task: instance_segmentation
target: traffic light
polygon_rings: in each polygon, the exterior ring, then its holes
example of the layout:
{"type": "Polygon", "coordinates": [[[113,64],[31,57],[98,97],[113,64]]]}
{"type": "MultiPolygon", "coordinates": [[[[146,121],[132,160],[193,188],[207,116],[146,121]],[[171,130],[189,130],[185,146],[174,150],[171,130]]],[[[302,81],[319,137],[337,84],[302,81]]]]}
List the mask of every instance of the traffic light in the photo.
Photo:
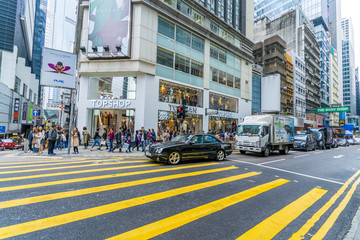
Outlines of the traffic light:
{"type": "Polygon", "coordinates": [[[187,112],[186,107],[182,107],[182,117],[184,120],[187,116],[186,114],[187,112]]]}
{"type": "Polygon", "coordinates": [[[70,114],[71,112],[71,104],[67,104],[69,105],[65,105],[64,111],[65,113],[70,114]]]}
{"type": "Polygon", "coordinates": [[[182,106],[178,106],[177,109],[177,118],[181,118],[183,113],[183,107],[182,106]]]}

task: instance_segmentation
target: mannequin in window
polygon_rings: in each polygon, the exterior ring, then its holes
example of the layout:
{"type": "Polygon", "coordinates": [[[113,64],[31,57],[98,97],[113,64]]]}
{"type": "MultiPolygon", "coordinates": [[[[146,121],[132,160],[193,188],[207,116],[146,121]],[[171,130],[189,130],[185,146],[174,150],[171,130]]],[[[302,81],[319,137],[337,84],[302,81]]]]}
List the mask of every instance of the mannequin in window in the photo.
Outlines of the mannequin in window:
{"type": "Polygon", "coordinates": [[[181,101],[182,93],[180,89],[177,91],[176,98],[176,102],[177,104],[181,104],[180,99],[181,101]]]}
{"type": "Polygon", "coordinates": [[[173,102],[173,98],[174,96],[172,86],[169,90],[169,102],[172,103],[173,102]]]}
{"type": "Polygon", "coordinates": [[[109,123],[109,116],[106,111],[103,116],[103,123],[106,127],[109,123]]]}
{"type": "Polygon", "coordinates": [[[210,100],[211,100],[211,106],[209,107],[214,108],[215,107],[214,103],[215,101],[213,95],[210,100]]]}
{"type": "Polygon", "coordinates": [[[166,90],[163,84],[160,89],[161,94],[164,95],[165,94],[165,90],[166,90]]]}

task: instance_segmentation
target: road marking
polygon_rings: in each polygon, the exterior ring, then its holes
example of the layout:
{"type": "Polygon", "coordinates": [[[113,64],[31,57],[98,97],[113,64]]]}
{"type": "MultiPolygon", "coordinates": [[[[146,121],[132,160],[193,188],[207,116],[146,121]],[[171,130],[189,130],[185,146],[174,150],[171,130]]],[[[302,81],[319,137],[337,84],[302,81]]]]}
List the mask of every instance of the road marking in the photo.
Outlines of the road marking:
{"type": "MultiPolygon", "coordinates": [[[[37,203],[72,197],[94,193],[107,191],[146,184],[158,182],[187,177],[219,172],[231,170],[238,169],[237,167],[232,166],[228,167],[220,168],[206,170],[196,171],[194,172],[177,174],[165,176],[150,178],[133,181],[119,183],[90,188],[79,189],[72,191],[61,192],[57,193],[38,196],[26,198],[0,202],[0,209],[37,203]]],[[[259,175],[261,173],[255,172],[250,172],[249,176],[259,175]]]]}
{"type": "Polygon", "coordinates": [[[230,160],[233,161],[241,163],[248,164],[256,166],[270,169],[284,172],[301,176],[315,179],[320,180],[337,184],[341,185],[345,184],[340,182],[327,179],[313,176],[296,172],[291,171],[278,168],[268,166],[264,165],[261,165],[244,161],[236,160],[230,160]]]}
{"type": "Polygon", "coordinates": [[[360,181],[359,177],[345,196],[338,206],[332,213],[319,230],[311,239],[314,240],[320,240],[324,238],[328,232],[332,227],[344,209],[348,204],[352,197],[360,181]]]}
{"type": "Polygon", "coordinates": [[[282,209],[266,219],[236,239],[239,240],[259,240],[257,239],[265,240],[269,240],[276,236],[278,233],[310,207],[322,197],[328,191],[319,188],[315,188],[310,191],[304,195],[282,209]]]}
{"type": "Polygon", "coordinates": [[[137,160],[135,161],[126,161],[111,163],[113,162],[107,163],[96,163],[79,165],[71,166],[56,167],[50,168],[42,168],[36,169],[22,170],[10,171],[0,172],[0,175],[4,174],[23,173],[29,172],[44,171],[54,170],[65,169],[79,168],[86,167],[95,167],[107,165],[115,165],[129,163],[138,163],[147,162],[151,162],[153,161],[145,160],[137,160]]]}
{"type": "Polygon", "coordinates": [[[344,155],[339,155],[337,156],[332,157],[336,159],[344,157],[344,155]]]}
{"type": "Polygon", "coordinates": [[[321,151],[316,151],[318,152],[314,152],[314,154],[320,154],[324,152],[321,151]]]}
{"type": "Polygon", "coordinates": [[[278,159],[280,160],[275,160],[261,163],[258,165],[266,164],[273,163],[286,160],[287,159],[278,159]]]}
{"type": "Polygon", "coordinates": [[[248,174],[243,174],[210,181],[188,186],[165,191],[163,192],[152,194],[130,199],[117,202],[100,206],[72,212],[41,219],[0,228],[0,239],[8,238],[45,229],[70,223],[106,214],[128,208],[164,199],[199,190],[243,179],[249,176],[249,172],[248,174]]]}
{"type": "Polygon", "coordinates": [[[296,156],[293,158],[299,158],[309,156],[311,154],[306,154],[302,155],[296,156]]]}
{"type": "Polygon", "coordinates": [[[297,232],[293,234],[291,238],[289,240],[303,239],[303,237],[315,224],[321,217],[337,200],[344,192],[348,187],[351,182],[357,177],[358,177],[360,173],[360,169],[349,179],[346,182],[331,198],[328,202],[311,217],[297,232]]]}
{"type": "MultiPolygon", "coordinates": [[[[219,164],[217,163],[210,163],[208,164],[202,164],[182,167],[170,168],[166,168],[151,170],[140,171],[123,173],[117,173],[105,175],[88,177],[80,178],[70,179],[55,181],[39,183],[23,185],[4,187],[0,188],[0,192],[12,191],[17,190],[34,188],[38,187],[51,186],[55,185],[73,183],[87,181],[103,179],[119,177],[136,175],[150,173],[161,172],[175,170],[199,167],[209,166],[219,164]]],[[[157,165],[137,165],[135,166],[130,166],[115,168],[118,169],[125,169],[145,167],[154,166],[159,166],[157,165]]]]}
{"type": "Polygon", "coordinates": [[[147,239],[153,238],[159,235],[177,228],[211,214],[222,210],[228,207],[236,204],[256,196],[260,194],[282,185],[290,181],[283,179],[279,179],[247,190],[241,192],[209,203],[172,216],[135,229],[107,239],[109,240],[122,239],[130,240],[147,239]]]}

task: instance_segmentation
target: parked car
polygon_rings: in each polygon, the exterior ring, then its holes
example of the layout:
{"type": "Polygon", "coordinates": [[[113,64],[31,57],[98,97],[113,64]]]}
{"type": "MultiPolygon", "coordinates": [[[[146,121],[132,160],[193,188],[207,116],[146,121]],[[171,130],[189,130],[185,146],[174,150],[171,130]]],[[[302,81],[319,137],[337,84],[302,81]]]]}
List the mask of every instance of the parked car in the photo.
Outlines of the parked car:
{"type": "Polygon", "coordinates": [[[297,150],[303,150],[307,151],[312,150],[316,150],[317,146],[317,143],[315,138],[310,134],[299,134],[294,136],[294,149],[297,150]]]}
{"type": "Polygon", "coordinates": [[[182,161],[197,158],[213,158],[219,161],[223,160],[232,153],[232,144],[224,142],[212,135],[208,134],[189,134],[185,135],[180,135],[176,137],[169,142],[152,144],[147,147],[145,153],[147,157],[159,162],[165,162],[172,165],[178,164],[182,161]]]}
{"type": "Polygon", "coordinates": [[[339,141],[339,145],[343,147],[348,147],[349,145],[349,144],[346,139],[340,138],[339,141]]]}
{"type": "Polygon", "coordinates": [[[352,138],[348,138],[350,139],[347,139],[347,141],[349,144],[350,145],[354,145],[354,140],[352,138]]]}
{"type": "Polygon", "coordinates": [[[10,139],[2,139],[2,141],[5,145],[6,150],[7,149],[9,149],[13,150],[17,148],[17,144],[12,141],[14,140],[10,139]]]}
{"type": "Polygon", "coordinates": [[[0,138],[0,150],[3,151],[5,150],[5,142],[4,144],[0,138]]]}
{"type": "Polygon", "coordinates": [[[332,148],[338,148],[339,146],[339,140],[335,138],[333,138],[332,148]]]}
{"type": "Polygon", "coordinates": [[[331,149],[333,136],[333,132],[331,128],[325,127],[321,128],[309,128],[308,130],[316,134],[317,146],[317,148],[322,149],[331,149]]]}

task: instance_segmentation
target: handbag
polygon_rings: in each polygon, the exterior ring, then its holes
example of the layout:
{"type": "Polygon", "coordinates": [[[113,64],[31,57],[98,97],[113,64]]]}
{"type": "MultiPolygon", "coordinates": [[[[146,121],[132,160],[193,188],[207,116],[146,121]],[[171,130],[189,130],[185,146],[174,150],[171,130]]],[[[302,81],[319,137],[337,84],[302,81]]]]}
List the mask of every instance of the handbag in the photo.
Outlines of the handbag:
{"type": "Polygon", "coordinates": [[[102,142],[101,140],[101,145],[105,145],[106,143],[107,142],[103,140],[102,142]]]}

